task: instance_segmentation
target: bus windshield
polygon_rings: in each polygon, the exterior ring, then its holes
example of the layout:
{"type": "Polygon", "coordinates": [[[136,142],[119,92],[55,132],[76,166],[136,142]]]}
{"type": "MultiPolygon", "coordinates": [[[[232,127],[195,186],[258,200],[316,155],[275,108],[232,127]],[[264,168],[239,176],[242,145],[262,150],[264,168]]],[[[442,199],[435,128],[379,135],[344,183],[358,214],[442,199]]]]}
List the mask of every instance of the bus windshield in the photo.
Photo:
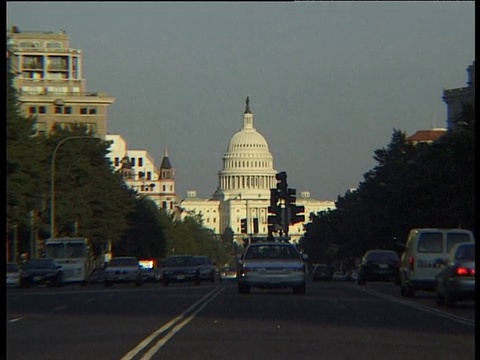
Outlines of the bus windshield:
{"type": "Polygon", "coordinates": [[[66,254],[65,249],[65,245],[62,243],[50,243],[45,245],[45,253],[47,258],[55,258],[53,259],[65,258],[66,254]]]}

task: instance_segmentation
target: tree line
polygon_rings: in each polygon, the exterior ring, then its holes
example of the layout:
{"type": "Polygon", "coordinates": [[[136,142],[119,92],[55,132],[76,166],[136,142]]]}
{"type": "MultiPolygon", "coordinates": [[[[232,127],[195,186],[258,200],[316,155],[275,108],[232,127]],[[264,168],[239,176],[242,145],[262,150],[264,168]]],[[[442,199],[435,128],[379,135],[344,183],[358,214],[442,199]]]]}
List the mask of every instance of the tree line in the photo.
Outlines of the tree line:
{"type": "Polygon", "coordinates": [[[411,143],[403,131],[394,128],[390,143],[384,148],[375,150],[373,158],[378,164],[364,174],[363,179],[355,190],[346,192],[344,196],[338,196],[335,210],[312,214],[300,244],[313,262],[349,264],[353,266],[354,259],[360,259],[366,251],[374,248],[395,250],[401,252],[400,244],[404,243],[410,229],[426,227],[439,228],[463,228],[475,231],[475,104],[465,103],[456,128],[448,131],[433,143],[411,143]]]}
{"type": "Polygon", "coordinates": [[[55,125],[47,137],[36,133],[36,117],[24,115],[21,110],[18,93],[13,84],[14,75],[7,69],[7,94],[6,161],[7,165],[6,188],[6,229],[7,261],[19,261],[19,254],[28,253],[30,257],[40,257],[42,244],[46,238],[65,236],[80,236],[90,239],[93,255],[98,259],[113,247],[113,255],[131,255],[140,257],[161,259],[173,254],[207,255],[220,264],[230,262],[232,245],[203,227],[201,216],[188,216],[181,220],[161,209],[148,197],[139,195],[136,191],[126,185],[120,173],[115,171],[107,156],[111,143],[97,138],[83,124],[73,125],[67,129],[55,125]],[[54,234],[51,233],[52,195],[54,196],[54,234]]]}

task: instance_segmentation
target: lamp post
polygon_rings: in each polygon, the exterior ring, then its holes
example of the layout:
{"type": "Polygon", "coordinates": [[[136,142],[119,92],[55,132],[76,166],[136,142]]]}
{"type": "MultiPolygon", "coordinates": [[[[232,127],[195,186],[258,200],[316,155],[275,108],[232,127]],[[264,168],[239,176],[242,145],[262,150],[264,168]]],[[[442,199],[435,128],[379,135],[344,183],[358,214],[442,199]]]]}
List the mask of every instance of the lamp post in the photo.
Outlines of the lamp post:
{"type": "Polygon", "coordinates": [[[84,136],[78,135],[80,136],[70,136],[60,140],[54,149],[52,156],[51,165],[51,197],[50,220],[50,236],[52,240],[55,238],[54,232],[55,226],[55,190],[54,192],[55,186],[55,162],[56,154],[59,148],[65,141],[73,139],[92,138],[92,136],[84,136]]]}

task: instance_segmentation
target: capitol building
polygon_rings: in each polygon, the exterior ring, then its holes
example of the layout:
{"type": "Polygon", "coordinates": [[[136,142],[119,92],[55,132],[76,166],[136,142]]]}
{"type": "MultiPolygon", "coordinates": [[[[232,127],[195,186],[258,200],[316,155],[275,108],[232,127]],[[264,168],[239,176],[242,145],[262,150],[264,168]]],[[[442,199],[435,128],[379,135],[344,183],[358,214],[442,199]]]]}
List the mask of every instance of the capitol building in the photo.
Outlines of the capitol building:
{"type": "MultiPolygon", "coordinates": [[[[211,198],[199,198],[195,190],[188,190],[185,198],[179,198],[175,191],[175,172],[169,161],[166,149],[161,164],[157,171],[153,160],[145,150],[132,150],[127,148],[126,141],[119,135],[106,134],[106,140],[112,141],[110,159],[114,167],[121,172],[127,183],[141,194],[149,196],[160,207],[183,219],[187,216],[200,216],[205,227],[212,230],[216,235],[222,235],[229,227],[233,233],[235,241],[241,244],[245,236],[268,237],[268,208],[270,204],[270,189],[275,188],[277,184],[276,175],[279,171],[274,168],[274,160],[266,140],[254,127],[254,117],[249,105],[249,98],[247,97],[245,110],[243,114],[243,124],[240,130],[233,135],[223,156],[223,167],[219,172],[218,185],[211,198]],[[241,219],[247,219],[247,234],[241,234],[241,219]],[[254,232],[254,221],[258,223],[258,230],[254,232]]],[[[305,221],[309,222],[310,214],[335,209],[335,201],[321,201],[310,198],[310,191],[300,191],[297,195],[297,205],[303,205],[305,209],[305,221]]],[[[289,227],[289,234],[291,241],[296,242],[304,233],[304,223],[297,223],[289,227]]]]}

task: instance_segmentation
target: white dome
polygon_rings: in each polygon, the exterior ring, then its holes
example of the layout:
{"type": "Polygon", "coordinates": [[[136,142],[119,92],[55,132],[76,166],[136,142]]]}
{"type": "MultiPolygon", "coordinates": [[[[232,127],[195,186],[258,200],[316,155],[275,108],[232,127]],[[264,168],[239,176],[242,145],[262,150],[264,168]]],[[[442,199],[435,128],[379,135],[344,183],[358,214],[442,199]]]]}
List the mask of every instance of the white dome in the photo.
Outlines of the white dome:
{"type": "Polygon", "coordinates": [[[269,152],[268,144],[264,137],[254,129],[247,129],[249,130],[242,129],[242,130],[233,135],[229,143],[227,152],[231,152],[252,151],[256,153],[265,151],[269,152]]]}

